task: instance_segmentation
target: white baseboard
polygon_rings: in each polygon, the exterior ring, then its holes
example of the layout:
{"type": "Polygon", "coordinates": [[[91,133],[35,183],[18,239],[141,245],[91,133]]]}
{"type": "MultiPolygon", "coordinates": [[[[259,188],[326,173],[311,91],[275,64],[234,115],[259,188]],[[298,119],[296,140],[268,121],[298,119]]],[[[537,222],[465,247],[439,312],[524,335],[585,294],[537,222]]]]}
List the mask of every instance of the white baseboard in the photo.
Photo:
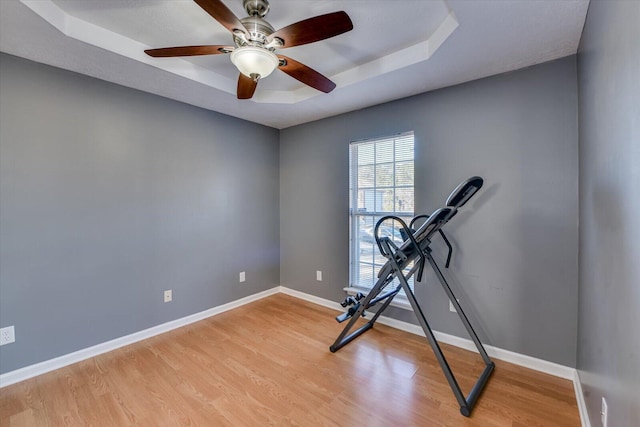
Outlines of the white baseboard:
{"type": "Polygon", "coordinates": [[[292,289],[283,286],[279,286],[279,292],[319,305],[332,309],[339,311],[343,311],[344,309],[339,303],[323,298],[292,289]]]}
{"type": "MultiPolygon", "coordinates": [[[[0,388],[22,381],[119,348],[204,319],[278,293],[282,293],[322,306],[338,311],[344,310],[339,303],[282,286],[277,286],[271,289],[225,304],[122,337],[49,360],[19,369],[0,375],[0,388]]],[[[573,381],[580,415],[583,427],[590,427],[589,420],[578,374],[576,369],[540,359],[491,346],[485,345],[485,349],[491,357],[531,369],[573,381]]],[[[385,325],[424,337],[424,332],[420,326],[380,315],[378,322],[385,325]]],[[[476,352],[478,351],[471,340],[436,331],[433,332],[438,341],[476,352]]]]}
{"type": "Polygon", "coordinates": [[[122,347],[172,330],[224,312],[280,292],[280,286],[276,287],[197,313],[115,339],[52,359],[12,371],[0,375],[0,388],[67,366],[122,347]]]}
{"type": "Polygon", "coordinates": [[[580,417],[581,421],[582,427],[591,427],[591,425],[583,392],[578,370],[576,369],[574,373],[573,383],[580,417]]]}

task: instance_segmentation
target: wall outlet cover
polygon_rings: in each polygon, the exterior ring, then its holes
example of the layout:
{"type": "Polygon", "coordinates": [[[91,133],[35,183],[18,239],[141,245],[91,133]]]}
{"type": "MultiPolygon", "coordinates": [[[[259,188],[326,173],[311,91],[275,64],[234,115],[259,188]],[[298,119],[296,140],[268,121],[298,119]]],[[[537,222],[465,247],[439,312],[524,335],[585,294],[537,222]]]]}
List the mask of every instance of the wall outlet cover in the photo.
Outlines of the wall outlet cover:
{"type": "Polygon", "coordinates": [[[164,293],[164,302],[166,303],[172,301],[172,290],[165,290],[164,293]]]}
{"type": "Polygon", "coordinates": [[[2,328],[0,330],[0,345],[2,345],[9,344],[15,342],[15,330],[13,325],[8,327],[2,328]]]}
{"type": "Polygon", "coordinates": [[[317,272],[316,270],[316,277],[317,281],[322,281],[322,271],[318,270],[317,272]]]}
{"type": "Polygon", "coordinates": [[[239,275],[239,282],[241,282],[241,283],[246,281],[246,272],[240,272],[239,275]]]}

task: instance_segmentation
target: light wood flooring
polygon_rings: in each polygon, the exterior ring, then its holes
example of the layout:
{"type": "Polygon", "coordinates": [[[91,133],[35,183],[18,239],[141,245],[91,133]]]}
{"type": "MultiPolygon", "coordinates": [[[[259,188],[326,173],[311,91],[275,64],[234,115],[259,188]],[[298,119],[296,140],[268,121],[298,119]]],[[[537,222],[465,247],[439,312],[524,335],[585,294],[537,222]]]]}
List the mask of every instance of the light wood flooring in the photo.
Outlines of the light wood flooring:
{"type": "MultiPolygon", "coordinates": [[[[328,348],[343,327],[333,320],[337,312],[282,294],[278,294],[167,333],[7,387],[0,389],[0,426],[226,426],[261,426],[270,425],[335,426],[580,426],[572,382],[496,360],[496,369],[470,418],[463,417],[425,338],[378,325],[333,355],[328,348]]],[[[468,392],[483,367],[479,355],[443,344],[444,350],[464,392],[468,392]]]]}

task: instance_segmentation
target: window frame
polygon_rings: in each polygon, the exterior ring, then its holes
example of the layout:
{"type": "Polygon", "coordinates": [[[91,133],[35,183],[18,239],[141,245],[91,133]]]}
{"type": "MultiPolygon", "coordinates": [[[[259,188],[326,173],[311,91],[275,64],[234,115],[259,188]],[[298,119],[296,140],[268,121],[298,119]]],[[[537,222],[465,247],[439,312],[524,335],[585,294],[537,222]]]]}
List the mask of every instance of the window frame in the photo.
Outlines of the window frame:
{"type": "MultiPolygon", "coordinates": [[[[408,224],[415,215],[415,131],[409,131],[398,134],[362,140],[351,141],[349,145],[349,245],[349,286],[344,290],[351,295],[360,292],[368,292],[375,285],[378,268],[385,263],[386,259],[379,254],[374,241],[372,245],[372,260],[370,264],[373,269],[372,281],[370,286],[363,285],[360,279],[361,260],[360,229],[360,218],[371,218],[371,222],[374,226],[378,219],[387,215],[394,215],[400,217],[408,224]],[[359,186],[358,179],[358,148],[369,144],[373,145],[373,185],[359,186]],[[406,159],[397,160],[397,147],[398,141],[402,142],[408,138],[411,138],[411,148],[412,178],[411,185],[399,184],[396,173],[398,164],[410,161],[406,159]],[[377,185],[376,165],[393,164],[393,185],[377,185]],[[396,205],[397,201],[396,194],[397,189],[411,189],[413,205],[411,212],[398,210],[396,205]],[[373,211],[359,211],[358,197],[361,189],[373,191],[373,211]],[[382,204],[378,204],[377,192],[391,190],[393,191],[393,210],[387,212],[382,208],[382,204]],[[378,144],[393,140],[392,159],[380,161],[377,157],[378,144]],[[378,265],[376,257],[380,257],[382,262],[378,265]]],[[[392,305],[410,309],[410,307],[402,290],[392,305]]],[[[411,278],[410,285],[413,290],[413,278],[411,278]]]]}

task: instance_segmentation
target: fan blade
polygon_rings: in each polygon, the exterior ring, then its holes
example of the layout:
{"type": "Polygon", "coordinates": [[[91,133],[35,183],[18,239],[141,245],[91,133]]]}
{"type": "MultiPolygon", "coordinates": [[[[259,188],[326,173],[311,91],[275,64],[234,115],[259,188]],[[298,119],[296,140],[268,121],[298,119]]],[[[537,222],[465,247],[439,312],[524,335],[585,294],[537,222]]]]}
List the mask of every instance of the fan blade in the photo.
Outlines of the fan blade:
{"type": "Polygon", "coordinates": [[[216,20],[231,32],[237,29],[246,32],[246,30],[244,26],[234,13],[220,0],[194,0],[197,4],[216,20]]]}
{"type": "Polygon", "coordinates": [[[270,41],[277,37],[285,42],[282,48],[287,48],[311,43],[339,35],[353,29],[353,25],[348,15],[344,11],[340,11],[314,17],[292,24],[277,31],[271,34],[268,40],[270,41]]]}
{"type": "Polygon", "coordinates": [[[185,56],[210,55],[228,53],[234,50],[234,47],[222,45],[203,45],[201,46],[186,46],[152,49],[144,50],[148,55],[154,57],[174,57],[185,56]]]}
{"type": "Polygon", "coordinates": [[[237,90],[237,99],[248,99],[252,98],[257,86],[257,80],[255,80],[250,77],[245,76],[244,74],[240,73],[239,76],[237,90]]]}
{"type": "Polygon", "coordinates": [[[336,84],[323,75],[303,64],[285,56],[279,55],[279,59],[284,62],[284,65],[280,65],[278,68],[292,77],[305,84],[325,93],[331,92],[336,86],[336,84]]]}

